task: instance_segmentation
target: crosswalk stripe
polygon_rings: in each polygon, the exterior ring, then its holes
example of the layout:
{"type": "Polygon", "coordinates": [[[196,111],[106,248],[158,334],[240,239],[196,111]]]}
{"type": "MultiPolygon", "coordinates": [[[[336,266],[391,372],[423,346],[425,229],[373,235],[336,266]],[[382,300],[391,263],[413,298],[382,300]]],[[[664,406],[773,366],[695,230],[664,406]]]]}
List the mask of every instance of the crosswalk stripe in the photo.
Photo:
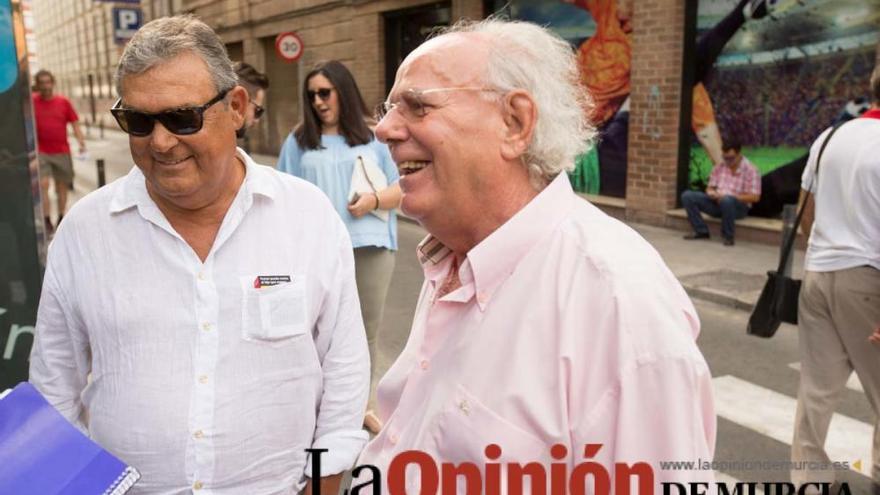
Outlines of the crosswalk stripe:
{"type": "MultiPolygon", "coordinates": [[[[797,401],[788,396],[732,376],[726,375],[713,379],[716,411],[719,416],[776,440],[790,445],[792,440],[797,401]]],[[[863,460],[861,474],[869,475],[873,429],[870,425],[841,414],[835,413],[832,419],[825,450],[833,462],[849,462],[850,468],[856,470],[853,462],[863,460]]]]}
{"type": "MultiPolygon", "coordinates": [[[[863,386],[855,373],[852,373],[846,383],[846,387],[857,392],[864,393],[864,390],[863,386]]],[[[791,368],[795,370],[800,371],[800,362],[795,362],[788,365],[791,368]]]]}

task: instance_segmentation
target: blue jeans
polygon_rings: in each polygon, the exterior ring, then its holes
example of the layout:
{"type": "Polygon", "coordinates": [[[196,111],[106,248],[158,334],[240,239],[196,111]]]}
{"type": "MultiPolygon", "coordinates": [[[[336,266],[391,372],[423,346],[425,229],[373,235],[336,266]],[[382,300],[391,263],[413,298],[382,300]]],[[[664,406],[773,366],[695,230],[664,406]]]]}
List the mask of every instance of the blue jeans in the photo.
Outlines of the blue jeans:
{"type": "Polygon", "coordinates": [[[687,190],[682,193],[681,200],[683,205],[687,212],[688,219],[695,232],[699,234],[709,234],[709,229],[700,215],[700,211],[716,218],[720,217],[722,221],[721,233],[724,238],[733,239],[735,231],[735,220],[746,217],[750,206],[730,195],[723,196],[718,203],[704,192],[687,190]]]}

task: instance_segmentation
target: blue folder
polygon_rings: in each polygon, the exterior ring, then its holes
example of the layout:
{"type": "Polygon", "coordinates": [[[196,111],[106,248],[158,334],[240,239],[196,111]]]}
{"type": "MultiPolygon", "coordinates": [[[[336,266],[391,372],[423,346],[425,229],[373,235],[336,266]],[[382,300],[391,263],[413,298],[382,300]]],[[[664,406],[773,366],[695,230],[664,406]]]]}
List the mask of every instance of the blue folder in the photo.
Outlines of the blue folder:
{"type": "Polygon", "coordinates": [[[53,408],[31,384],[25,382],[18,385],[0,400],[0,494],[31,495],[122,495],[141,477],[138,472],[105,450],[82,433],[53,408]]]}

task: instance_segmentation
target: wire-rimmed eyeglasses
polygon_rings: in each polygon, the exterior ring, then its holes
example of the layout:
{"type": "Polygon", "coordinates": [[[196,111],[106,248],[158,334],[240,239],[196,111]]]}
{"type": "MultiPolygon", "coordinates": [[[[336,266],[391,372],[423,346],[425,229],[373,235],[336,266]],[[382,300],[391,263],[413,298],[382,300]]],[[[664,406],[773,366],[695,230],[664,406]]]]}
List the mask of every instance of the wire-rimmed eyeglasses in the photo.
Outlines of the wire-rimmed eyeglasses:
{"type": "Polygon", "coordinates": [[[427,94],[455,91],[466,91],[497,92],[498,90],[485,87],[450,87],[446,88],[417,89],[411,88],[400,93],[398,101],[394,102],[388,101],[379,104],[376,109],[375,117],[378,122],[395,108],[406,119],[425,117],[429,108],[437,105],[427,103],[423,97],[427,94]]]}

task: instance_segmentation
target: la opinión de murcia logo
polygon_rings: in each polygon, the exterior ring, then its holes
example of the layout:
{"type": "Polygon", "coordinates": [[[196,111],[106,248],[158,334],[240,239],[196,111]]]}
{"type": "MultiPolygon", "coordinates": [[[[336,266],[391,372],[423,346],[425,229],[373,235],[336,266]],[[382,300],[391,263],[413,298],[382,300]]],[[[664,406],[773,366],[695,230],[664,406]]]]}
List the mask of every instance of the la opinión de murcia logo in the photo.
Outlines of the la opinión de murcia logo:
{"type": "MultiPolygon", "coordinates": [[[[654,468],[648,462],[615,463],[612,470],[593,460],[604,444],[584,444],[583,460],[568,472],[568,448],[558,443],[549,448],[551,457],[561,462],[552,462],[547,466],[539,462],[515,463],[492,462],[501,458],[502,450],[498,444],[490,444],[483,449],[487,461],[481,464],[466,462],[457,464],[445,462],[439,464],[427,453],[416,450],[402,451],[392,459],[387,470],[387,485],[383,490],[382,473],[378,467],[370,464],[358,465],[352,471],[354,485],[342,493],[349,495],[387,493],[393,495],[525,495],[524,487],[529,486],[527,495],[652,495],[656,493],[654,468]],[[419,479],[414,483],[406,478],[410,467],[418,467],[419,479]],[[465,488],[463,493],[457,490],[462,483],[465,488]]],[[[789,482],[738,482],[734,484],[699,482],[660,482],[661,495],[756,495],[762,492],[767,495],[803,495],[817,492],[822,495],[852,494],[846,482],[838,486],[831,483],[808,483],[798,487],[789,482]]],[[[311,479],[320,479],[321,456],[328,449],[305,449],[312,457],[311,479]]],[[[321,495],[320,483],[314,483],[313,495],[321,495]]]]}

